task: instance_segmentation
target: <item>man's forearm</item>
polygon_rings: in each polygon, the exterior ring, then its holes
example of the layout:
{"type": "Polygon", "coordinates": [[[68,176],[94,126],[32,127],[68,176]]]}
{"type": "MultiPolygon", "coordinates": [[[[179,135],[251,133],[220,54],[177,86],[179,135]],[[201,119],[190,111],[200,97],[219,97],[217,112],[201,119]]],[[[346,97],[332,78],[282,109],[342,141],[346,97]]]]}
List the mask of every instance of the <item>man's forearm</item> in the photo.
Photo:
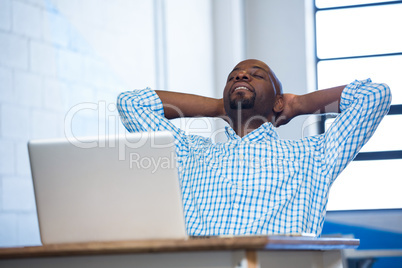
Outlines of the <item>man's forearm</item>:
{"type": "Polygon", "coordinates": [[[182,117],[217,117],[224,116],[223,99],[218,99],[212,98],[191,94],[157,90],[155,91],[163,103],[165,116],[166,118],[171,119],[182,117]]]}
{"type": "Polygon", "coordinates": [[[320,90],[314,92],[299,96],[296,107],[297,115],[309,114],[330,113],[339,113],[340,111],[339,105],[342,92],[346,85],[342,85],[344,86],[339,86],[331,88],[320,90]]]}

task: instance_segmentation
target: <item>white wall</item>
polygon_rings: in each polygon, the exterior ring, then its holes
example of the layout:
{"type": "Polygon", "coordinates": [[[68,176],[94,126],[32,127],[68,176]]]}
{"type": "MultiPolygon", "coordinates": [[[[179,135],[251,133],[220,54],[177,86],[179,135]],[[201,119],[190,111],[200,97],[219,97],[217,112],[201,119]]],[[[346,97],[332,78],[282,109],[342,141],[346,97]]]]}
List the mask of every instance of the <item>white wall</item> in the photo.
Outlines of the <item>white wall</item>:
{"type": "Polygon", "coordinates": [[[183,1],[173,0],[120,0],[116,1],[100,0],[0,0],[0,193],[0,246],[29,245],[40,243],[36,212],[26,143],[29,139],[58,137],[66,135],[80,135],[113,134],[125,130],[121,128],[114,103],[119,92],[136,88],[164,86],[179,91],[192,92],[214,96],[211,2],[200,0],[183,1]],[[168,74],[164,78],[159,65],[162,61],[168,74]],[[205,75],[209,79],[198,79],[200,74],[205,75]],[[199,47],[196,54],[193,47],[199,47]]]}
{"type": "Polygon", "coordinates": [[[153,7],[150,1],[130,0],[112,1],[82,1],[0,0],[0,7],[0,141],[0,246],[11,245],[23,245],[39,243],[39,235],[27,149],[27,140],[32,139],[58,137],[65,135],[85,135],[117,131],[117,120],[106,121],[106,118],[118,118],[113,105],[118,93],[124,89],[138,87],[153,86],[155,82],[154,65],[153,7]],[[103,109],[89,110],[87,102],[98,108],[103,107],[104,113],[98,114],[103,109]],[[73,114],[71,109],[77,108],[73,114]]]}
{"type": "MultiPolygon", "coordinates": [[[[245,5],[246,17],[245,37],[246,45],[246,57],[259,59],[267,63],[274,71],[282,83],[283,89],[285,93],[290,93],[301,94],[315,90],[314,77],[314,70],[311,63],[314,58],[310,56],[314,48],[311,43],[312,36],[308,36],[312,30],[312,25],[308,24],[310,18],[305,19],[311,11],[313,1],[288,0],[278,1],[254,0],[247,0],[245,5]]],[[[315,119],[304,116],[295,119],[288,124],[279,128],[278,132],[281,138],[286,139],[297,139],[315,132],[315,126],[311,128],[307,128],[311,122],[307,119],[315,119]]]]}
{"type": "MultiPolygon", "coordinates": [[[[211,1],[199,0],[186,1],[180,0],[169,0],[164,2],[165,18],[165,26],[164,27],[166,35],[165,41],[166,61],[165,72],[167,77],[164,89],[188,93],[197,94],[210,97],[214,97],[214,74],[213,63],[212,6],[211,1]]],[[[202,135],[209,136],[215,125],[213,121],[203,118],[197,119],[179,119],[173,120],[174,124],[189,133],[196,133],[202,135]]]]}
{"type": "MultiPolygon", "coordinates": [[[[59,137],[65,135],[86,135],[116,133],[121,128],[114,104],[117,94],[122,91],[149,86],[216,97],[221,97],[226,77],[236,63],[246,58],[258,58],[264,60],[273,68],[284,84],[285,91],[303,93],[307,89],[304,26],[304,1],[291,0],[283,1],[243,0],[89,0],[0,0],[0,246],[29,245],[40,243],[26,143],[29,139],[59,137]]],[[[281,137],[290,137],[287,133],[300,133],[300,124],[291,123],[290,130],[281,137]]],[[[222,126],[222,122],[213,122],[212,127],[222,126]]]]}

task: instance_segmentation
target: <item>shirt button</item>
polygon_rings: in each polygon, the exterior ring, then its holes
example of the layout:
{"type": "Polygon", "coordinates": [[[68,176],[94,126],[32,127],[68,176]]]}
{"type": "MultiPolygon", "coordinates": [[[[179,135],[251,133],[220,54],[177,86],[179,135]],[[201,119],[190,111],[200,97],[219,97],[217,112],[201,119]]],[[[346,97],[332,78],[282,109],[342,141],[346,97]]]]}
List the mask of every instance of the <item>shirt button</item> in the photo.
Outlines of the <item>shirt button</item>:
{"type": "Polygon", "coordinates": [[[233,208],[234,207],[236,209],[240,208],[239,207],[239,205],[238,204],[234,204],[233,208]]]}
{"type": "Polygon", "coordinates": [[[242,187],[242,183],[240,181],[238,184],[239,187],[242,187]]]}
{"type": "Polygon", "coordinates": [[[239,156],[242,161],[244,159],[244,155],[241,155],[239,156]]]}

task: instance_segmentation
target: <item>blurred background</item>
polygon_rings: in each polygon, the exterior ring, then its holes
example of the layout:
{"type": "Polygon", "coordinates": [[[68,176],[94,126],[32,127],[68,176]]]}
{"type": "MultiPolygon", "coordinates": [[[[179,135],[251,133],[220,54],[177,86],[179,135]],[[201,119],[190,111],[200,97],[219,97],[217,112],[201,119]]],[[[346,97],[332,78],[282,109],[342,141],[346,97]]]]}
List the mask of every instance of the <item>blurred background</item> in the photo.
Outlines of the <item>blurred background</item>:
{"type": "MultiPolygon", "coordinates": [[[[147,87],[199,94],[212,97],[221,97],[227,75],[240,60],[255,58],[265,61],[275,72],[282,82],[285,92],[301,94],[370,77],[373,81],[388,83],[393,94],[393,106],[371,141],[364,147],[362,152],[333,185],[329,200],[327,221],[323,232],[349,234],[357,236],[371,235],[370,244],[362,244],[361,249],[387,248],[394,249],[402,248],[402,177],[400,169],[402,162],[402,75],[402,34],[402,1],[344,0],[155,0],[0,0],[0,246],[19,246],[40,244],[38,224],[27,147],[27,140],[68,136],[103,135],[125,133],[116,110],[115,101],[119,92],[147,87]]],[[[321,133],[334,119],[330,116],[301,116],[278,130],[281,138],[294,139],[321,133]]],[[[226,124],[219,119],[194,120],[176,120],[174,123],[190,132],[208,136],[221,129],[226,124]]]]}

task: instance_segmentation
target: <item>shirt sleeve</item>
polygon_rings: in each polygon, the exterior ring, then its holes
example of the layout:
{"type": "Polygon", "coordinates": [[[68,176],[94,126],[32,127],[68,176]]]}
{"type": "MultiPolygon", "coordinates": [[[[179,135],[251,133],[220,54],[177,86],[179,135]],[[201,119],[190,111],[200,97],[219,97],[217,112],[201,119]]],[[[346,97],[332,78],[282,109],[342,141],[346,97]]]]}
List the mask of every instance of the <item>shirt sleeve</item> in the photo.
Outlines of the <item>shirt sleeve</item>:
{"type": "Polygon", "coordinates": [[[325,167],[324,171],[328,173],[326,177],[333,181],[347,165],[351,161],[355,158],[362,146],[368,141],[375,131],[383,118],[388,113],[391,102],[391,93],[389,87],[385,84],[372,83],[370,79],[360,81],[357,80],[345,87],[341,96],[340,107],[341,113],[331,125],[327,132],[323,134],[323,143],[321,148],[325,167]]]}
{"type": "Polygon", "coordinates": [[[162,102],[156,93],[152,89],[146,88],[148,89],[129,91],[119,94],[117,101],[117,106],[122,122],[126,129],[130,132],[162,131],[169,131],[174,135],[178,154],[186,153],[187,143],[187,137],[184,131],[173,125],[169,120],[165,118],[162,102]]]}

